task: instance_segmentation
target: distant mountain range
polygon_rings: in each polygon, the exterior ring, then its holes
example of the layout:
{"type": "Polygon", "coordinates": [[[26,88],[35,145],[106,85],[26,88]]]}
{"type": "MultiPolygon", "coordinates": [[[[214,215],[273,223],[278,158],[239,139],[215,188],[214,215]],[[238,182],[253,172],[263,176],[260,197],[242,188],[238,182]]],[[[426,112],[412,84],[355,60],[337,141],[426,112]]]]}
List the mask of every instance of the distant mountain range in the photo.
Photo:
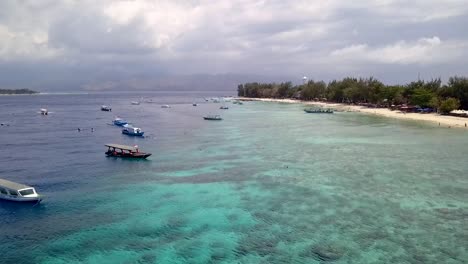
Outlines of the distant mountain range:
{"type": "Polygon", "coordinates": [[[284,82],[286,77],[271,77],[256,75],[246,75],[226,74],[218,75],[198,74],[196,75],[178,75],[155,77],[148,77],[134,78],[125,80],[113,81],[98,81],[84,84],[81,88],[86,91],[142,91],[160,90],[161,91],[237,91],[237,85],[246,82],[284,82]]]}
{"type": "MultiPolygon", "coordinates": [[[[294,82],[294,80],[286,76],[268,76],[256,75],[234,74],[193,74],[191,75],[176,75],[154,76],[141,76],[129,78],[125,77],[112,77],[92,80],[88,79],[82,79],[78,77],[73,79],[63,78],[57,78],[39,82],[17,83],[23,87],[42,92],[78,92],[101,91],[197,91],[228,91],[236,93],[238,84],[249,82],[282,82],[290,80],[294,82]]],[[[14,82],[9,82],[8,87],[10,88],[14,82]]]]}

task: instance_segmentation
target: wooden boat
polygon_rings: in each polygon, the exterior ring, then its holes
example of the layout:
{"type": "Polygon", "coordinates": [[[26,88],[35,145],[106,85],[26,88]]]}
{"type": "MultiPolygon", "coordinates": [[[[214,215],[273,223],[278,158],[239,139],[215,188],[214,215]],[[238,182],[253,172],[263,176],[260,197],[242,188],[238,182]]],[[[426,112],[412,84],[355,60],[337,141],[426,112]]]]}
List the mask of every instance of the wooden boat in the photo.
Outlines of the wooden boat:
{"type": "Polygon", "coordinates": [[[117,126],[123,126],[128,124],[128,122],[120,118],[116,118],[113,120],[113,124],[117,126]]]}
{"type": "Polygon", "coordinates": [[[17,183],[2,179],[0,179],[0,199],[18,202],[39,202],[42,200],[42,196],[37,193],[34,188],[29,186],[17,183]]]}
{"type": "Polygon", "coordinates": [[[202,117],[206,120],[218,121],[222,120],[221,116],[217,115],[209,115],[202,117]]]}
{"type": "Polygon", "coordinates": [[[134,127],[128,124],[123,126],[122,134],[125,134],[131,136],[137,136],[142,137],[144,136],[144,132],[139,128],[138,127],[134,127]]]}
{"type": "Polygon", "coordinates": [[[101,111],[110,111],[108,112],[112,111],[111,107],[104,105],[101,106],[101,111]]]}
{"type": "Polygon", "coordinates": [[[104,146],[108,147],[108,149],[105,153],[107,157],[112,157],[131,158],[135,158],[144,159],[152,155],[151,153],[147,153],[141,152],[139,151],[138,146],[129,146],[117,144],[107,144],[104,146]]]}
{"type": "Polygon", "coordinates": [[[303,110],[307,113],[321,113],[332,114],[335,112],[331,109],[327,109],[315,108],[317,109],[311,108],[307,108],[309,109],[305,109],[303,110]]]}

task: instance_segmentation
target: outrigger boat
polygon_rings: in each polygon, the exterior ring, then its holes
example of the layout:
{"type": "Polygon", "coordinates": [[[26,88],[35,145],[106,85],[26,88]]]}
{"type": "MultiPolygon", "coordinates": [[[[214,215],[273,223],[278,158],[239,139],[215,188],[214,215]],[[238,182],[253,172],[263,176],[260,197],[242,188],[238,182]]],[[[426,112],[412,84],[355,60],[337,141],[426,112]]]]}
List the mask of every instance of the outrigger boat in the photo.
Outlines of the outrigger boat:
{"type": "Polygon", "coordinates": [[[113,124],[117,126],[123,126],[128,124],[128,122],[120,118],[116,118],[113,120],[113,124]]]}
{"type": "Polygon", "coordinates": [[[108,112],[112,111],[111,107],[110,106],[102,105],[101,107],[101,111],[110,111],[108,112]]]}
{"type": "Polygon", "coordinates": [[[36,193],[35,189],[29,186],[17,183],[2,179],[0,179],[0,199],[18,202],[39,202],[42,200],[42,196],[36,193]]]}
{"type": "Polygon", "coordinates": [[[140,128],[134,127],[130,125],[127,124],[123,126],[122,134],[125,134],[131,136],[138,136],[143,137],[144,135],[144,133],[140,128]]]}
{"type": "Polygon", "coordinates": [[[323,113],[332,114],[335,112],[331,109],[323,109],[317,108],[319,109],[307,108],[309,109],[305,109],[303,110],[307,113],[323,113]]]}
{"type": "Polygon", "coordinates": [[[144,159],[152,155],[151,153],[147,153],[141,152],[139,151],[138,146],[130,146],[115,144],[106,144],[105,146],[109,149],[105,152],[106,156],[111,157],[133,158],[137,158],[144,159]]]}
{"type": "Polygon", "coordinates": [[[209,120],[218,121],[222,120],[221,116],[219,115],[208,115],[203,117],[205,120],[209,120]]]}

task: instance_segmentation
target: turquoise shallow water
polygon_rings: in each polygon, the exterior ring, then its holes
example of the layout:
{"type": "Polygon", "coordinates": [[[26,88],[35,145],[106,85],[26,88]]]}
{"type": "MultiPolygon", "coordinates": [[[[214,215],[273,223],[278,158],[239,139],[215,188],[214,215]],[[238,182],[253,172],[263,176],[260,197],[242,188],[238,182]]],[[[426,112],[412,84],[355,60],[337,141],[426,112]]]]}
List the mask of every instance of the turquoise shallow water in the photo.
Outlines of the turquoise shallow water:
{"type": "MultiPolygon", "coordinates": [[[[163,110],[150,104],[143,105],[131,114],[131,118],[145,124],[150,137],[138,141],[119,136],[108,136],[115,128],[98,125],[109,118],[96,114],[97,135],[64,132],[66,139],[55,139],[57,144],[68,141],[67,152],[95,151],[99,153],[83,160],[60,158],[56,164],[30,164],[31,169],[21,169],[19,165],[11,165],[3,172],[12,175],[28,174],[29,170],[44,171],[39,179],[32,176],[23,178],[42,187],[48,198],[42,206],[32,208],[1,205],[0,212],[7,216],[0,223],[4,235],[0,240],[0,248],[6,261],[22,260],[26,263],[465,263],[468,258],[468,163],[468,133],[463,130],[437,128],[428,123],[406,122],[352,113],[337,113],[333,115],[304,114],[300,105],[265,103],[247,103],[222,112],[223,122],[208,122],[201,119],[203,113],[220,111],[217,104],[205,104],[195,109],[187,101],[163,110]],[[110,139],[136,143],[154,154],[146,163],[103,158],[101,142],[110,139]],[[79,143],[85,139],[90,142],[86,150],[79,150],[79,143]]],[[[92,98],[85,97],[75,103],[79,109],[92,98]]],[[[125,103],[116,98],[113,107],[125,103]]]]}

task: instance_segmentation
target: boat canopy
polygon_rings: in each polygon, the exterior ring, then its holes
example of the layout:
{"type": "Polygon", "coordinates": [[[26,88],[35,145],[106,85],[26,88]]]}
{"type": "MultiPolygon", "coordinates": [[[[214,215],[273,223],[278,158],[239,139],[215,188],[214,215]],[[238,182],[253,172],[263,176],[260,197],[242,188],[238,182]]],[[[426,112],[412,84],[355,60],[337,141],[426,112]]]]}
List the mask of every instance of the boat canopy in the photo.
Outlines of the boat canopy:
{"type": "Polygon", "coordinates": [[[122,145],[118,144],[105,144],[106,147],[119,149],[131,151],[136,151],[139,149],[133,146],[122,145]]]}
{"type": "Polygon", "coordinates": [[[18,191],[24,189],[32,188],[32,187],[25,185],[17,183],[2,179],[0,179],[0,187],[3,187],[9,189],[18,191]]]}

